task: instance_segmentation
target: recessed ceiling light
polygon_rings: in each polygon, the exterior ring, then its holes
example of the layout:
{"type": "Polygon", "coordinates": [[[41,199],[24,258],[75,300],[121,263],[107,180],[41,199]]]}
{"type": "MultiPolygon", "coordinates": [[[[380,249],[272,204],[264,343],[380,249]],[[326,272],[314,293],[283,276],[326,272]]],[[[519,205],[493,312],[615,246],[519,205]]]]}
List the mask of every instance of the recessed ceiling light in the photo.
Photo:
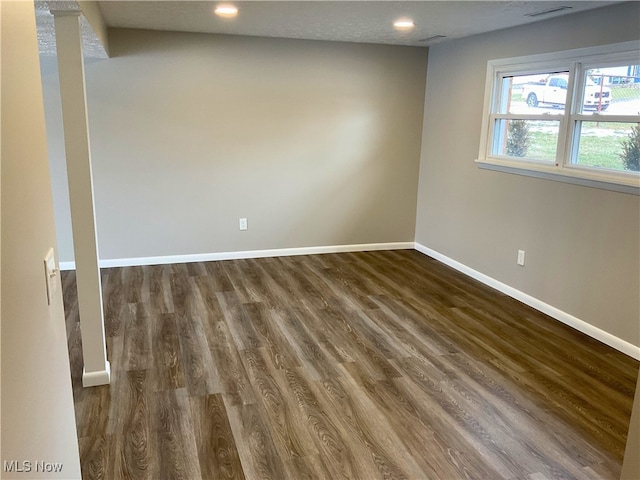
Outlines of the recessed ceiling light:
{"type": "Polygon", "coordinates": [[[215,8],[214,12],[216,15],[228,18],[234,17],[238,14],[238,10],[235,6],[231,5],[220,5],[215,8]]]}
{"type": "Polygon", "coordinates": [[[403,30],[408,30],[414,28],[415,25],[412,19],[399,19],[394,22],[393,25],[396,29],[403,30]]]}

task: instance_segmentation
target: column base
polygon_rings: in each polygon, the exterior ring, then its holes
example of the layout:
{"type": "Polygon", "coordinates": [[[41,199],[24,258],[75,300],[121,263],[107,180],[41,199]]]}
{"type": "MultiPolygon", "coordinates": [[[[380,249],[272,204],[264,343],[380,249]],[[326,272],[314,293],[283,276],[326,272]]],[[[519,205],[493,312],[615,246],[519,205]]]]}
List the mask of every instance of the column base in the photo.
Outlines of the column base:
{"type": "Polygon", "coordinates": [[[82,379],[83,387],[90,387],[102,385],[108,385],[110,382],[110,364],[107,360],[105,367],[105,370],[96,371],[92,372],[86,372],[83,367],[83,374],[82,379]]]}

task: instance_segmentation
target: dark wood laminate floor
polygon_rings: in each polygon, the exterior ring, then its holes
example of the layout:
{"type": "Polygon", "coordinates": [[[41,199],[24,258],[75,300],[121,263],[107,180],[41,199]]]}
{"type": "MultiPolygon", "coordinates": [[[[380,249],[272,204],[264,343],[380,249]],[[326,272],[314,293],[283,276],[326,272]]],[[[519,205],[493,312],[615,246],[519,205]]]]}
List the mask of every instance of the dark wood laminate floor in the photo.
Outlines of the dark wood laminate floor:
{"type": "Polygon", "coordinates": [[[113,382],[110,386],[82,389],[81,342],[73,271],[64,274],[64,295],[83,478],[212,479],[304,479],[375,478],[442,479],[467,478],[492,479],[619,478],[638,367],[638,362],[452,270],[413,250],[292,257],[111,269],[103,270],[105,320],[113,382]]]}

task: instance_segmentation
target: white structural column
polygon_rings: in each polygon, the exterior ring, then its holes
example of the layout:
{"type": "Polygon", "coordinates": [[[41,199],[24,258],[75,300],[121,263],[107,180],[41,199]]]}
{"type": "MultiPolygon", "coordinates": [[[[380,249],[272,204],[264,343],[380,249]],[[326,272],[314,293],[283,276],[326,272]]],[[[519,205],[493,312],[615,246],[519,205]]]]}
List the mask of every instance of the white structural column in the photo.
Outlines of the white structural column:
{"type": "Polygon", "coordinates": [[[101,282],[98,261],[98,252],[87,112],[82,42],[79,11],[52,11],[55,18],[55,27],[65,145],[74,248],[78,299],[84,363],[83,386],[87,387],[108,384],[110,380],[110,366],[106,356],[106,350],[101,282]]]}

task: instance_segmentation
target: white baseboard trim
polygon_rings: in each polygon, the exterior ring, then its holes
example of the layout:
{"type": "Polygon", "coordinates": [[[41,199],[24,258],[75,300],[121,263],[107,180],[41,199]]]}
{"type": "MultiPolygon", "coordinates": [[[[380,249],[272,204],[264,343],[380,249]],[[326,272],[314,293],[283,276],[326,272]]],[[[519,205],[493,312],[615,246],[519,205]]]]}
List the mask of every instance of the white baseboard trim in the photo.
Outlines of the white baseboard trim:
{"type": "MultiPolygon", "coordinates": [[[[276,249],[226,252],[180,255],[176,255],[115,259],[103,259],[99,261],[100,268],[169,264],[228,260],[273,257],[352,252],[384,250],[414,249],[414,242],[393,242],[391,243],[357,244],[276,249]]],[[[60,270],[75,270],[75,262],[60,262],[59,266],[60,270]]]]}
{"type": "MultiPolygon", "coordinates": [[[[483,283],[593,338],[598,340],[635,359],[640,361],[640,348],[538,299],[471,268],[449,257],[421,244],[412,242],[394,242],[392,243],[358,244],[244,251],[197,254],[131,258],[119,259],[105,259],[99,261],[99,266],[103,268],[199,262],[255,258],[320,254],[383,250],[391,250],[414,249],[447,265],[462,273],[483,283]]],[[[59,270],[75,270],[75,262],[59,262],[59,270]]],[[[90,378],[95,375],[103,374],[106,372],[92,372],[86,375],[90,378]]],[[[92,384],[97,385],[105,384],[104,378],[100,376],[102,383],[92,384]]],[[[83,385],[88,386],[85,382],[85,375],[83,372],[83,385]]],[[[106,384],[108,380],[108,371],[106,384]]]]}
{"type": "Polygon", "coordinates": [[[110,382],[110,364],[107,360],[105,367],[105,370],[96,371],[92,372],[86,372],[83,367],[83,374],[82,379],[83,387],[90,387],[104,385],[108,385],[110,382]]]}
{"type": "Polygon", "coordinates": [[[75,270],[75,263],[74,261],[64,262],[60,261],[62,262],[59,262],[59,270],[64,271],[75,270]]]}
{"type": "Polygon", "coordinates": [[[414,246],[416,250],[449,266],[460,272],[477,280],[567,325],[635,359],[640,361],[640,348],[569,314],[538,299],[471,268],[455,260],[416,242],[414,246]]]}

